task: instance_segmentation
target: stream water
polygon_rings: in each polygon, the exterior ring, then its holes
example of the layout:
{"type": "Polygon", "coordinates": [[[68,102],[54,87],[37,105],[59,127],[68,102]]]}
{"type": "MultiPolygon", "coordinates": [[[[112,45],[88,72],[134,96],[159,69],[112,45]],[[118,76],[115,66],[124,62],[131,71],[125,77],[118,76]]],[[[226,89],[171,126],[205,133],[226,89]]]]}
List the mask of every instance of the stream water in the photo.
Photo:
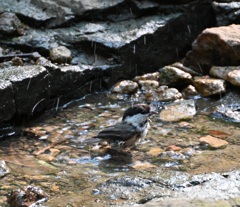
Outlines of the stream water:
{"type": "MultiPolygon", "coordinates": [[[[0,178],[0,206],[7,206],[6,197],[9,192],[29,185],[38,186],[48,194],[48,201],[43,206],[111,206],[117,206],[146,203],[154,198],[179,198],[201,199],[197,196],[194,197],[190,187],[189,191],[179,189],[188,189],[186,183],[190,183],[189,186],[200,185],[208,180],[214,180],[215,175],[223,177],[221,173],[233,173],[236,178],[232,183],[227,179],[223,185],[230,183],[229,188],[215,189],[219,179],[212,183],[213,189],[209,191],[202,191],[202,199],[230,199],[240,196],[239,182],[240,178],[239,172],[240,166],[239,158],[240,150],[240,134],[239,125],[199,113],[191,120],[174,123],[164,123],[160,121],[158,113],[152,117],[151,127],[145,140],[141,141],[135,150],[128,154],[121,154],[109,153],[107,148],[98,148],[91,138],[103,128],[116,122],[121,116],[124,110],[132,104],[133,100],[127,98],[122,100],[114,100],[108,97],[105,93],[88,95],[83,99],[75,101],[61,108],[51,110],[32,122],[21,128],[22,132],[18,135],[9,137],[0,141],[0,158],[5,161],[9,173],[0,178]],[[200,143],[199,138],[208,135],[213,135],[228,142],[227,148],[213,150],[200,143]],[[197,179],[193,176],[203,176],[197,179]],[[232,192],[228,189],[237,189],[232,192]],[[183,190],[187,194],[181,194],[183,190]]],[[[209,106],[210,102],[202,101],[207,105],[200,104],[202,108],[209,106]]],[[[157,109],[160,105],[156,103],[153,106],[157,109]]]]}

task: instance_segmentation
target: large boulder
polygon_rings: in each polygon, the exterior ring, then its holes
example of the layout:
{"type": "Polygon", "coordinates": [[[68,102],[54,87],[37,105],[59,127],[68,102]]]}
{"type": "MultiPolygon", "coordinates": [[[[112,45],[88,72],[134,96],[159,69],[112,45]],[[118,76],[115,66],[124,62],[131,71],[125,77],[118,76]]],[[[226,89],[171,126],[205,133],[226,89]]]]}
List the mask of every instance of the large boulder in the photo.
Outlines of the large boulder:
{"type": "Polygon", "coordinates": [[[192,44],[192,51],[188,52],[184,61],[184,65],[190,67],[196,71],[200,73],[208,74],[209,71],[212,66],[235,66],[240,65],[240,25],[231,25],[229,26],[217,27],[205,29],[192,44]]]}

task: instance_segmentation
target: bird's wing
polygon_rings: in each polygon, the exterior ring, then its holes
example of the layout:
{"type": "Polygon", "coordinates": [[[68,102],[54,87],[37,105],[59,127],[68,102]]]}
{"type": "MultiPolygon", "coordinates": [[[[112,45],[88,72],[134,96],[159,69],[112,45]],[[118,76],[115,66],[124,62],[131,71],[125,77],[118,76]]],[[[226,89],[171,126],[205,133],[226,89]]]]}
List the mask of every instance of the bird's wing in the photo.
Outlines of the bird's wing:
{"type": "Polygon", "coordinates": [[[120,140],[124,141],[129,139],[133,137],[137,133],[135,128],[132,126],[128,124],[122,123],[118,123],[118,124],[108,127],[99,132],[99,133],[96,137],[104,139],[120,140]]]}

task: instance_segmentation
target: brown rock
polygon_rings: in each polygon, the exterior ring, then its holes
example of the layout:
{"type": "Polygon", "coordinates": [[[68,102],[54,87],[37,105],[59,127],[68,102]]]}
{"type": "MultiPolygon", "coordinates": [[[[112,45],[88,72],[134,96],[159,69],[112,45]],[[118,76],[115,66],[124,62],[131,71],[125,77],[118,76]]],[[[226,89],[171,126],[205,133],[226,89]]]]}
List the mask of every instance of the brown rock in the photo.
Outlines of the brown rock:
{"type": "Polygon", "coordinates": [[[44,161],[49,162],[56,160],[55,159],[52,155],[48,154],[41,154],[37,156],[39,159],[44,161]]]}
{"type": "Polygon", "coordinates": [[[226,147],[228,144],[228,142],[224,140],[219,139],[209,135],[206,135],[208,136],[202,137],[200,138],[200,142],[204,144],[208,144],[210,148],[217,149],[221,149],[226,148],[226,147]]]}
{"type": "Polygon", "coordinates": [[[206,29],[198,37],[192,44],[192,50],[187,54],[183,64],[186,66],[190,67],[196,71],[202,73],[207,74],[213,65],[224,66],[233,66],[240,65],[240,25],[233,25],[227,26],[217,27],[206,29]]]}
{"type": "Polygon", "coordinates": [[[133,93],[137,92],[138,88],[138,84],[135,82],[129,80],[126,80],[119,82],[113,86],[112,91],[111,89],[112,93],[125,94],[135,94],[133,93]]]}
{"type": "Polygon", "coordinates": [[[174,145],[171,145],[167,147],[166,150],[169,151],[180,151],[182,148],[178,146],[174,145]]]}
{"type": "Polygon", "coordinates": [[[194,81],[194,85],[196,89],[201,95],[206,97],[214,95],[221,94],[225,93],[226,90],[225,81],[220,79],[207,78],[203,77],[204,78],[200,77],[202,78],[196,78],[194,81]]]}
{"type": "Polygon", "coordinates": [[[163,149],[162,149],[158,147],[154,147],[150,149],[148,153],[150,155],[154,157],[158,156],[159,155],[163,152],[163,149]]]}

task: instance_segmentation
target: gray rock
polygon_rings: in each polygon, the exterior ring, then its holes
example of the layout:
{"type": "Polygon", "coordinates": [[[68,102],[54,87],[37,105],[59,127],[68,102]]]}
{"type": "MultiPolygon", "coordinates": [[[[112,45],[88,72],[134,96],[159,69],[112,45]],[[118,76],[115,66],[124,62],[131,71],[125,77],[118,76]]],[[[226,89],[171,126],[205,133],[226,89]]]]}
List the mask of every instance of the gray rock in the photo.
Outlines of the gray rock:
{"type": "Polygon", "coordinates": [[[236,1],[225,1],[221,2],[217,1],[213,1],[213,7],[216,15],[217,25],[219,26],[223,26],[233,24],[237,24],[239,23],[240,13],[240,2],[236,1]]]}
{"type": "Polygon", "coordinates": [[[165,66],[162,70],[160,74],[160,76],[159,81],[161,85],[176,86],[189,85],[192,81],[192,77],[190,74],[183,71],[175,67],[171,66],[165,66]]]}
{"type": "MultiPolygon", "coordinates": [[[[0,15],[0,31],[1,35],[3,34],[12,36],[15,35],[19,34],[19,32],[18,30],[22,27],[22,23],[21,22],[16,15],[17,14],[5,12],[0,15]]],[[[0,4],[1,6],[1,2],[0,4]]]]}
{"type": "Polygon", "coordinates": [[[160,86],[160,87],[154,90],[147,91],[145,96],[148,101],[160,101],[164,102],[177,100],[182,98],[182,94],[175,88],[168,88],[168,86],[160,86]]]}
{"type": "MultiPolygon", "coordinates": [[[[9,80],[5,80],[1,78],[0,79],[0,92],[1,96],[0,103],[0,123],[6,121],[10,120],[12,118],[16,111],[16,109],[14,97],[14,93],[12,85],[10,81],[9,80]]],[[[0,71],[0,77],[1,75],[1,69],[0,71]]]]}
{"type": "Polygon", "coordinates": [[[193,118],[193,117],[196,113],[196,109],[194,100],[182,100],[166,105],[164,109],[161,111],[159,116],[162,121],[169,121],[174,122],[189,119],[193,118]]]}
{"type": "MultiPolygon", "coordinates": [[[[14,67],[5,68],[2,70],[0,70],[0,80],[9,80],[12,84],[13,93],[14,93],[15,106],[17,113],[26,115],[30,115],[36,112],[43,111],[46,107],[46,103],[49,97],[49,79],[47,70],[41,66],[17,66],[19,67],[12,66],[14,67]]],[[[11,96],[5,99],[12,104],[13,102],[11,96]]]]}
{"type": "Polygon", "coordinates": [[[7,166],[5,161],[4,160],[0,160],[0,178],[5,176],[6,174],[10,173],[10,170],[7,166]]]}

